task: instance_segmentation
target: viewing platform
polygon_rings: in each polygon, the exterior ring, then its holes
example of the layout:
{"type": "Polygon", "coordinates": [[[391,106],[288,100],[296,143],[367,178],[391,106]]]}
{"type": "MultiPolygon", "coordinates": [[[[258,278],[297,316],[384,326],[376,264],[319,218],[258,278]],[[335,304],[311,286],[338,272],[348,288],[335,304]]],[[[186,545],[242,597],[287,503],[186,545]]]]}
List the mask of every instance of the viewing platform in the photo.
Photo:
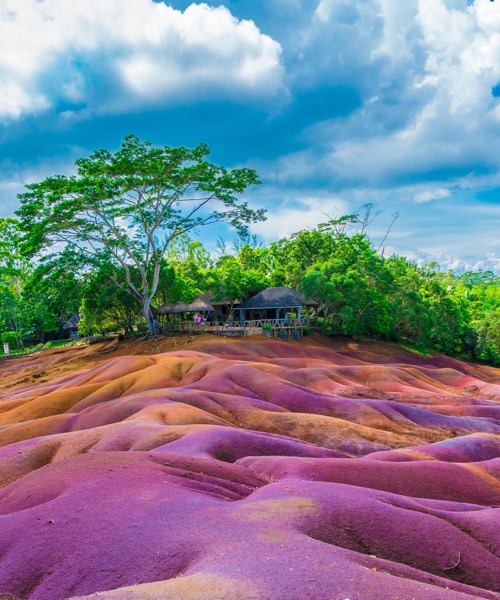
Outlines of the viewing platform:
{"type": "Polygon", "coordinates": [[[277,337],[281,339],[300,339],[303,327],[308,327],[308,323],[303,319],[291,318],[293,319],[264,319],[227,322],[207,322],[201,324],[190,321],[174,322],[166,323],[163,327],[163,332],[168,333],[181,332],[194,334],[209,333],[222,336],[233,337],[241,337],[250,335],[261,334],[271,337],[277,337]]]}

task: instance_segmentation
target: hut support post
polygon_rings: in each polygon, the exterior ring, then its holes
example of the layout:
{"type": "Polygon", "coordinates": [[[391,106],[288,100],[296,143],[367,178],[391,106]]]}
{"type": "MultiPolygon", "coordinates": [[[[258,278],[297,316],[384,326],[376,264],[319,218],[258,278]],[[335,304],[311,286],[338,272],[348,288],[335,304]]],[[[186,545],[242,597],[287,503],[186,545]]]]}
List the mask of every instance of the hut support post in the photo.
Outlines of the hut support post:
{"type": "Polygon", "coordinates": [[[298,323],[300,327],[301,324],[301,307],[299,307],[298,310],[298,323]]]}

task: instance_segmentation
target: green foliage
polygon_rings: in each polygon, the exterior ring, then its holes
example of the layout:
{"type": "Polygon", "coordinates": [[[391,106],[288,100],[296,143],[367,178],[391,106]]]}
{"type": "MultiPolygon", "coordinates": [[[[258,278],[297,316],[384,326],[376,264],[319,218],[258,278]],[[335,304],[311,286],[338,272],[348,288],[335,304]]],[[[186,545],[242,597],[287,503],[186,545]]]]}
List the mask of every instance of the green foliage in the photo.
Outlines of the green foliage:
{"type": "Polygon", "coordinates": [[[0,331],[13,330],[18,330],[20,321],[20,297],[16,292],[13,286],[7,283],[2,284],[4,285],[0,285],[0,331]]]}
{"type": "MultiPolygon", "coordinates": [[[[126,334],[132,334],[139,320],[140,307],[135,299],[127,290],[115,285],[114,280],[115,270],[112,264],[102,261],[94,272],[90,274],[80,292],[80,298],[79,313],[81,318],[77,329],[81,335],[94,335],[110,331],[121,330],[126,334]]],[[[135,279],[140,278],[134,270],[130,275],[135,279]]]]}
{"type": "Polygon", "coordinates": [[[368,204],[363,215],[353,214],[331,219],[312,230],[304,230],[265,246],[248,233],[248,224],[265,218],[262,210],[252,210],[237,196],[258,181],[255,172],[245,168],[230,171],[207,162],[208,150],[204,143],[195,148],[156,148],[129,135],[115,155],[102,149],[78,161],[75,177],[52,177],[27,187],[28,191],[21,195],[20,219],[0,219],[0,332],[7,336],[13,349],[65,336],[62,326],[73,314],[80,313],[79,333],[89,336],[117,330],[129,334],[147,327],[152,333],[160,305],[191,301],[208,290],[216,300],[223,300],[230,311],[236,301],[243,301],[269,286],[288,286],[317,301],[312,321],[325,332],[390,340],[427,352],[440,352],[500,364],[500,278],[489,271],[456,276],[453,272],[441,273],[436,262],[422,268],[404,257],[383,258],[371,245],[365,230],[377,215],[368,204]],[[235,228],[239,236],[230,248],[220,238],[214,258],[200,242],[188,236],[199,227],[223,220],[235,228]],[[59,254],[46,256],[45,250],[58,241],[59,254]],[[39,251],[44,257],[32,264],[39,251]]]}
{"type": "Polygon", "coordinates": [[[312,264],[301,281],[303,293],[319,302],[319,309],[323,316],[325,326],[334,332],[355,335],[364,335],[374,337],[389,337],[392,321],[387,293],[392,279],[385,266],[384,260],[377,256],[365,236],[357,234],[351,237],[341,234],[333,241],[328,260],[312,264]]]}
{"type": "MultiPolygon", "coordinates": [[[[207,283],[209,288],[214,294],[215,300],[225,300],[231,308],[235,300],[243,301],[266,288],[269,284],[266,274],[257,268],[244,268],[241,263],[240,256],[236,257],[228,255],[224,255],[218,261],[216,267],[207,274],[207,283]]],[[[244,256],[248,258],[246,254],[244,256]]]]}
{"type": "Polygon", "coordinates": [[[19,195],[21,206],[18,212],[24,233],[23,252],[30,257],[57,243],[75,246],[91,257],[115,265],[115,285],[130,292],[142,308],[150,333],[156,333],[151,305],[158,288],[161,268],[167,252],[176,238],[201,227],[218,222],[227,222],[241,235],[248,235],[248,223],[264,220],[264,209],[254,210],[237,198],[248,186],[260,184],[256,172],[248,168],[228,170],[207,161],[208,147],[203,143],[193,149],[164,147],[158,148],[129,134],[115,155],[104,149],[76,161],[77,174],[71,177],[55,176],[27,186],[28,192],[19,195]],[[139,273],[139,282],[134,282],[132,269],[139,273]]]}
{"type": "Polygon", "coordinates": [[[10,350],[16,350],[21,348],[21,345],[18,333],[15,331],[6,331],[1,334],[0,338],[1,344],[9,344],[10,350]]]}

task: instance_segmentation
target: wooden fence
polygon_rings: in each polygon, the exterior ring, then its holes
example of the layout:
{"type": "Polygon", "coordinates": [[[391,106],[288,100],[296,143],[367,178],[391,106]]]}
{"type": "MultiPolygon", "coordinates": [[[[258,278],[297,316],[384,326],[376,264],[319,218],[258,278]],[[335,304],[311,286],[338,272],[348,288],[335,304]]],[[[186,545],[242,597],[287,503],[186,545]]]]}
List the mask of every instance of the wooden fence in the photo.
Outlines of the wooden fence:
{"type": "MultiPolygon", "coordinates": [[[[194,334],[201,333],[213,333],[217,335],[236,336],[241,336],[269,332],[273,335],[278,331],[283,331],[287,332],[294,331],[300,332],[304,324],[298,319],[260,319],[256,320],[250,320],[241,322],[237,321],[223,323],[219,322],[206,322],[203,324],[196,323],[192,321],[174,322],[167,322],[163,327],[164,332],[168,333],[179,332],[185,332],[194,334]]],[[[287,335],[287,338],[291,336],[287,335]]]]}

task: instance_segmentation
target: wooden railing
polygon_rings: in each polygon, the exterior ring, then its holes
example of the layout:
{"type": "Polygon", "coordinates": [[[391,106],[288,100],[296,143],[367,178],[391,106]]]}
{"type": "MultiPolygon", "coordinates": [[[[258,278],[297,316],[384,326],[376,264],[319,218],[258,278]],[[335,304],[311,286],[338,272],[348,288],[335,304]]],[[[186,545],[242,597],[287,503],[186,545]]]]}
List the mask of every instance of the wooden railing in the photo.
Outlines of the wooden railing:
{"type": "Polygon", "coordinates": [[[296,330],[303,326],[304,322],[298,319],[259,319],[240,322],[239,321],[217,322],[208,321],[203,324],[195,323],[193,321],[173,322],[167,322],[163,328],[166,332],[181,332],[198,333],[202,332],[222,334],[227,333],[231,333],[243,335],[246,333],[255,333],[263,329],[291,329],[296,330]]]}
{"type": "Polygon", "coordinates": [[[262,319],[247,321],[244,322],[246,327],[255,328],[261,328],[265,325],[270,325],[274,329],[295,329],[302,326],[301,320],[296,318],[292,319],[288,318],[289,319],[262,319]]]}

